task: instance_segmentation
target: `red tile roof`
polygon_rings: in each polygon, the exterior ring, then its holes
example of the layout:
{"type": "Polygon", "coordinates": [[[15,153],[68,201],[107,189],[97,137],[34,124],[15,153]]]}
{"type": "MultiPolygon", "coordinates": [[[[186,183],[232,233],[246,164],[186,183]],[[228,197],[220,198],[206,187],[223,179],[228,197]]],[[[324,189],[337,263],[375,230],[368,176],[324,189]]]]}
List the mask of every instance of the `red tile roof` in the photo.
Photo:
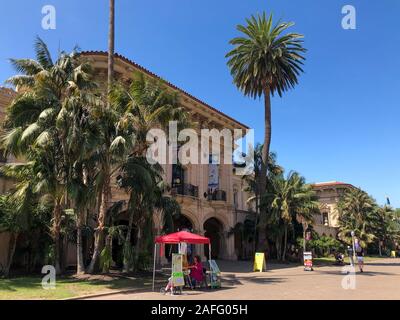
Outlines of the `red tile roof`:
{"type": "MultiPolygon", "coordinates": [[[[179,91],[185,95],[206,107],[218,113],[224,117],[234,122],[247,129],[250,128],[244,124],[213,107],[201,100],[197,98],[180,88],[169,82],[145,68],[133,61],[117,53],[116,52],[115,57],[120,59],[130,64],[136,68],[153,77],[157,79],[162,80],[167,83],[168,86],[174,89],[179,91]]],[[[99,55],[104,56],[108,56],[108,53],[103,51],[84,51],[80,53],[85,56],[99,55]]]]}
{"type": "Polygon", "coordinates": [[[314,183],[311,185],[314,187],[329,187],[338,186],[355,187],[352,185],[347,183],[336,181],[328,181],[330,182],[326,182],[314,183]]]}

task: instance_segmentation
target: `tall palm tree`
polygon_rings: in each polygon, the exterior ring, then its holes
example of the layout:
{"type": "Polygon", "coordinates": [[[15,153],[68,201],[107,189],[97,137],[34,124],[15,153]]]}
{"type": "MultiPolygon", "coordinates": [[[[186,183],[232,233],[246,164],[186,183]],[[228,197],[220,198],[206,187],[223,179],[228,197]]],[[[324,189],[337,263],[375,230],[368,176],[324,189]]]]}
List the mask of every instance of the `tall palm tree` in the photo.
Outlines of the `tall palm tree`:
{"type": "Polygon", "coordinates": [[[265,12],[261,15],[253,16],[250,19],[246,19],[247,25],[238,25],[237,30],[241,32],[244,36],[234,38],[229,42],[235,47],[225,56],[229,59],[228,64],[236,86],[247,96],[255,98],[264,96],[264,112],[265,128],[264,143],[262,153],[262,162],[260,180],[260,193],[264,194],[266,189],[267,169],[271,138],[271,98],[276,92],[280,97],[286,91],[292,88],[297,84],[299,74],[303,71],[301,67],[305,59],[302,54],[307,50],[302,47],[302,34],[290,33],[282,34],[295,23],[280,22],[273,26],[272,14],[267,18],[265,12]]]}
{"type": "Polygon", "coordinates": [[[56,61],[53,61],[46,44],[38,37],[35,42],[36,60],[30,59],[11,59],[11,63],[19,74],[10,78],[7,82],[19,88],[19,94],[11,103],[7,110],[5,132],[2,137],[2,146],[6,153],[12,154],[16,157],[22,156],[28,161],[36,161],[43,164],[40,174],[47,179],[46,188],[52,196],[54,202],[53,211],[53,223],[52,232],[55,243],[55,257],[56,270],[60,272],[60,238],[62,207],[67,204],[67,182],[70,172],[71,165],[68,165],[68,127],[63,121],[66,111],[66,106],[73,97],[86,95],[87,91],[95,86],[90,80],[90,65],[78,60],[78,53],[75,49],[70,53],[61,52],[56,61]]]}
{"type": "Polygon", "coordinates": [[[95,270],[99,260],[101,250],[104,244],[104,233],[105,223],[107,219],[107,212],[111,199],[110,175],[112,164],[111,165],[112,157],[107,152],[111,147],[112,141],[114,141],[112,136],[108,135],[110,127],[106,118],[110,119],[110,93],[111,93],[114,81],[114,62],[115,40],[115,0],[109,0],[109,22],[108,45],[108,66],[107,89],[107,109],[102,111],[104,118],[101,120],[105,122],[104,132],[105,136],[104,142],[106,143],[105,147],[106,153],[103,153],[102,162],[102,171],[103,173],[102,178],[100,202],[98,221],[98,225],[96,228],[93,255],[87,271],[92,274],[95,270]]]}
{"type": "MultiPolygon", "coordinates": [[[[162,169],[158,166],[150,166],[146,160],[146,154],[149,144],[146,138],[150,129],[155,128],[167,129],[170,121],[177,121],[178,126],[182,127],[189,124],[189,115],[179,103],[179,97],[176,93],[170,92],[162,82],[149,79],[140,74],[135,76],[128,88],[120,84],[114,86],[110,95],[111,107],[119,112],[120,116],[117,126],[120,130],[134,131],[135,139],[135,144],[129,151],[129,157],[123,161],[121,168],[121,177],[120,185],[128,191],[130,196],[129,205],[129,231],[134,221],[138,230],[138,239],[136,251],[136,258],[142,248],[142,238],[148,239],[149,234],[144,233],[144,227],[149,225],[152,220],[153,211],[156,209],[162,213],[164,218],[170,215],[176,208],[173,201],[164,197],[161,177],[162,169]]],[[[129,238],[125,240],[125,251],[128,255],[129,238]]],[[[127,145],[122,138],[118,141],[118,145],[127,145]]],[[[127,261],[125,261],[125,271],[129,269],[127,261]]],[[[131,235],[128,230],[128,237],[131,235]]]]}

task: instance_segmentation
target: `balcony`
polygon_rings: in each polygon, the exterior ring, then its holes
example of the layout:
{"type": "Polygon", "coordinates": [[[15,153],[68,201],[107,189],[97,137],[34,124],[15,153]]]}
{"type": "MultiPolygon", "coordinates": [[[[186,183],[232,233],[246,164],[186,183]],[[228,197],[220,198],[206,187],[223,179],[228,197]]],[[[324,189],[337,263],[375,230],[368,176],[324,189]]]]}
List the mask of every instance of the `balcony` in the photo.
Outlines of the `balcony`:
{"type": "Polygon", "coordinates": [[[198,196],[198,186],[195,186],[191,184],[184,184],[181,186],[173,187],[171,190],[171,194],[174,195],[181,195],[195,197],[197,198],[198,196]]]}
{"type": "Polygon", "coordinates": [[[207,198],[207,200],[214,201],[226,201],[226,192],[223,190],[221,190],[217,189],[219,190],[215,190],[211,193],[208,193],[207,198]]]}

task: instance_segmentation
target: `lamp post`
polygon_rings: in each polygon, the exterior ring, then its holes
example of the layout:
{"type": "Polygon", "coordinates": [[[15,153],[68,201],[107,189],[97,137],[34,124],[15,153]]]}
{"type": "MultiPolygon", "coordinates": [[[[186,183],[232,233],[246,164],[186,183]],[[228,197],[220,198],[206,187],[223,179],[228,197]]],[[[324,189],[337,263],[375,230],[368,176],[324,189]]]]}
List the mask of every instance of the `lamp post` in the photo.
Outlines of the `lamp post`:
{"type": "Polygon", "coordinates": [[[353,258],[355,261],[355,243],[354,239],[355,233],[354,231],[351,231],[352,242],[353,252],[353,258]]]}

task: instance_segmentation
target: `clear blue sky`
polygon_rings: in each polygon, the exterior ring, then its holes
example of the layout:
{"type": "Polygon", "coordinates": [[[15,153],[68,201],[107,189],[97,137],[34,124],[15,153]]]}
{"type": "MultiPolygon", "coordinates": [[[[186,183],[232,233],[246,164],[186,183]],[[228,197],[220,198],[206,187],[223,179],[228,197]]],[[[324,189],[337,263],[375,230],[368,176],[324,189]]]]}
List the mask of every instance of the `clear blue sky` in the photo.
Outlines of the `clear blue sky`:
{"type": "MultiPolygon", "coordinates": [[[[305,45],[308,49],[305,74],[300,77],[300,84],[282,98],[273,98],[273,126],[272,149],[278,153],[278,161],[287,169],[297,170],[311,182],[335,180],[347,182],[363,188],[383,204],[387,194],[393,205],[400,208],[400,175],[399,164],[400,110],[399,106],[400,36],[398,21],[400,13],[400,2],[396,0],[356,0],[338,1],[304,0],[300,1],[284,0],[211,0],[195,1],[173,0],[154,1],[116,0],[116,50],[222,111],[254,128],[257,140],[261,141],[263,134],[262,101],[246,98],[234,87],[224,56],[230,48],[228,41],[237,34],[235,26],[252,14],[264,11],[273,12],[276,19],[289,20],[296,22],[294,30],[305,35],[305,45]],[[343,30],[341,26],[341,7],[347,4],[353,4],[357,11],[357,30],[343,30]]],[[[0,83],[13,74],[7,60],[11,57],[33,57],[33,39],[37,34],[46,41],[54,53],[60,47],[68,51],[77,43],[82,50],[107,50],[108,0],[14,0],[3,1],[0,25],[0,83]],[[41,27],[41,7],[47,4],[55,5],[57,12],[57,30],[44,31],[41,27]]]]}

